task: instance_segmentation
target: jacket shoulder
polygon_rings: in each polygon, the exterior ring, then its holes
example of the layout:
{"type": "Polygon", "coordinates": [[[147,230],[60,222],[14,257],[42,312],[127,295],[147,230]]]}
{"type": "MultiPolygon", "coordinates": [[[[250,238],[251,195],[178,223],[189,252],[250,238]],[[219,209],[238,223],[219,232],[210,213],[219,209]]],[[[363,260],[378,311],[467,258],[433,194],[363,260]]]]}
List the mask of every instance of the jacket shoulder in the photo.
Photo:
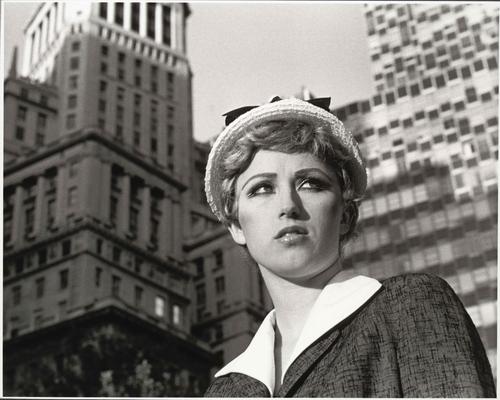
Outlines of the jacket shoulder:
{"type": "Polygon", "coordinates": [[[412,273],[392,277],[382,281],[382,285],[386,294],[390,297],[395,297],[400,301],[409,296],[416,295],[420,298],[428,296],[435,296],[436,294],[453,295],[454,291],[444,279],[434,275],[423,273],[412,273]]]}

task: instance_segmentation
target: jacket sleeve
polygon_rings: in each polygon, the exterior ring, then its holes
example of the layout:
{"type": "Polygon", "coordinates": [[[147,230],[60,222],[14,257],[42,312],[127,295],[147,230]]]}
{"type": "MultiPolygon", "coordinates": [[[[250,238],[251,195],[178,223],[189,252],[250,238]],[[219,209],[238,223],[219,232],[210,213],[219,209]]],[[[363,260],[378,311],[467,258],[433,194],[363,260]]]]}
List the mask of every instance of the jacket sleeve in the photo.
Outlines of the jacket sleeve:
{"type": "Polygon", "coordinates": [[[432,275],[417,274],[405,276],[394,291],[398,307],[396,326],[397,336],[396,341],[402,393],[406,397],[496,397],[494,383],[490,365],[478,333],[465,309],[455,293],[445,281],[432,275]]]}

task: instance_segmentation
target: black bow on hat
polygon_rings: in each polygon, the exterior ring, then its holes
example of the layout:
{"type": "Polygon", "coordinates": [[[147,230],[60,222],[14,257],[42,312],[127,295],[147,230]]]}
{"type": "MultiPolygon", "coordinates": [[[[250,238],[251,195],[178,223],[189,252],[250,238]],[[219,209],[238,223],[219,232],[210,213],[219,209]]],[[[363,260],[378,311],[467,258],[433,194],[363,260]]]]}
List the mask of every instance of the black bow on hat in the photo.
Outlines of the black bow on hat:
{"type": "MultiPolygon", "coordinates": [[[[225,118],[225,125],[227,126],[242,115],[251,110],[260,106],[244,106],[239,108],[232,110],[224,114],[225,118]]],[[[325,97],[323,98],[316,98],[308,100],[307,102],[313,105],[321,108],[329,112],[330,101],[331,103],[331,97],[325,97]]],[[[271,103],[282,100],[279,96],[276,96],[271,99],[269,103],[271,103]]]]}

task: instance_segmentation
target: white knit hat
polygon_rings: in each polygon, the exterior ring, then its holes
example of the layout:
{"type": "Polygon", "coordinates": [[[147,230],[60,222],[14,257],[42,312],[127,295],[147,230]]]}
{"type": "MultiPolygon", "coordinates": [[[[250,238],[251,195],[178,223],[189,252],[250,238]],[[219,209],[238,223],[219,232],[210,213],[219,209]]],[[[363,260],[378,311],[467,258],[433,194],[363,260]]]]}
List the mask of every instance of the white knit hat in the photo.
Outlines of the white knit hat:
{"type": "Polygon", "coordinates": [[[345,168],[352,182],[355,198],[361,198],[366,190],[367,180],[366,170],[357,143],[350,132],[346,130],[341,121],[329,111],[305,101],[295,98],[280,100],[274,98],[272,102],[256,107],[242,107],[243,113],[231,122],[227,126],[217,138],[210,152],[207,162],[205,180],[205,188],[207,200],[214,214],[220,221],[224,221],[222,198],[221,193],[223,174],[223,161],[229,149],[233,147],[236,141],[243,136],[249,127],[275,120],[299,120],[310,124],[315,127],[321,126],[329,130],[340,146],[344,148],[351,157],[345,164],[345,168]]]}

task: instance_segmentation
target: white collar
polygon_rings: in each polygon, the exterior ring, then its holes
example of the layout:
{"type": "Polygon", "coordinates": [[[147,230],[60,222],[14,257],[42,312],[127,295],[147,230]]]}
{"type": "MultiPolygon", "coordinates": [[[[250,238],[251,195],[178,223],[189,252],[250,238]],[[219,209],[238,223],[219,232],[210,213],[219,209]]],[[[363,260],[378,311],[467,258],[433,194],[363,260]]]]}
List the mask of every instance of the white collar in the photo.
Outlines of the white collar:
{"type": "MultiPolygon", "coordinates": [[[[311,310],[288,363],[282,371],[282,380],[287,369],[302,352],[325,333],[352,314],[358,309],[378,291],[381,285],[377,280],[363,276],[356,276],[345,281],[336,283],[328,283],[317,298],[311,310]]],[[[258,380],[266,385],[270,393],[274,393],[275,381],[274,344],[275,309],[268,313],[263,321],[246,350],[220,370],[214,375],[217,377],[231,373],[242,373],[258,380]]]]}

